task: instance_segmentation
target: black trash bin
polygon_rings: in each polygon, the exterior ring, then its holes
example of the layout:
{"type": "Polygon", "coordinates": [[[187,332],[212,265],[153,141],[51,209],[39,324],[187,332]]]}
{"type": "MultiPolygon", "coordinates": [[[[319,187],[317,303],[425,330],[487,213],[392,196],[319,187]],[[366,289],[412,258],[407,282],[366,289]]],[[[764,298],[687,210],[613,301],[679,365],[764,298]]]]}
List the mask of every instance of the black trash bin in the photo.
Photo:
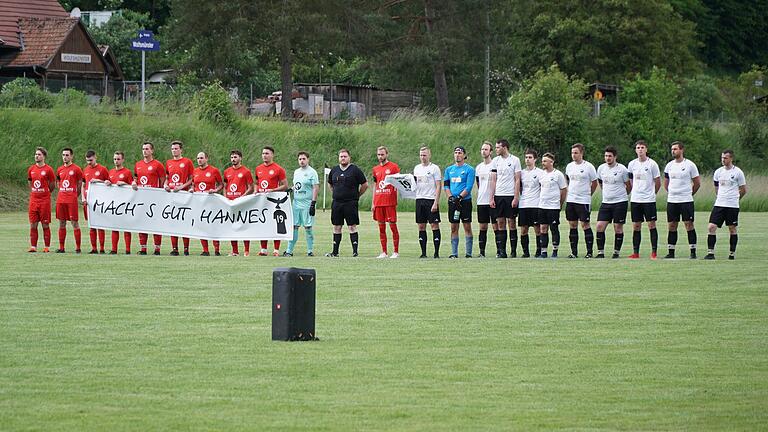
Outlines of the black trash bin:
{"type": "Polygon", "coordinates": [[[304,269],[292,268],[277,268],[273,269],[272,300],[272,340],[289,341],[299,341],[316,340],[315,329],[316,273],[314,269],[304,269]]]}

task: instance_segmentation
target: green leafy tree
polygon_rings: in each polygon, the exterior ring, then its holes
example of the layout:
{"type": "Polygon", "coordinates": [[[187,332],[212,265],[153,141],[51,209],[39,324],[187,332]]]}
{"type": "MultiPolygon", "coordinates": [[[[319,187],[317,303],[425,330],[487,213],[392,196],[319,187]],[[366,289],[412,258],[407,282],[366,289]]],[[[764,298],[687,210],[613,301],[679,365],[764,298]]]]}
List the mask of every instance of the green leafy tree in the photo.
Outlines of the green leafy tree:
{"type": "MultiPolygon", "coordinates": [[[[125,10],[120,13],[113,15],[107,23],[100,27],[94,27],[89,29],[90,34],[98,44],[109,45],[116,57],[127,80],[137,80],[141,78],[141,58],[139,53],[130,49],[130,41],[137,37],[138,31],[149,27],[150,20],[148,15],[127,10],[125,10]]],[[[150,65],[155,55],[150,53],[146,58],[150,65]]]]}

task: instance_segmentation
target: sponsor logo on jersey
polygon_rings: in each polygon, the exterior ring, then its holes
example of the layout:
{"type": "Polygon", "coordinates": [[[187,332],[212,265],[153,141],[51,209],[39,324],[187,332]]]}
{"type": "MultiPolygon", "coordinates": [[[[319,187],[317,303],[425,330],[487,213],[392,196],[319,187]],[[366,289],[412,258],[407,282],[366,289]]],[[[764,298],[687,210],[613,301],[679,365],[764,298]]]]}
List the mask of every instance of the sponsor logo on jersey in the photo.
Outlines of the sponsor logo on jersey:
{"type": "Polygon", "coordinates": [[[140,182],[142,185],[146,185],[148,182],[148,178],[145,176],[141,176],[140,178],[140,182]]]}
{"type": "Polygon", "coordinates": [[[293,187],[295,191],[300,191],[302,189],[302,185],[301,182],[296,182],[293,187]]]}
{"type": "Polygon", "coordinates": [[[70,185],[70,184],[69,180],[63,180],[62,183],[62,188],[64,189],[68,189],[70,185]]]}
{"type": "Polygon", "coordinates": [[[384,181],[380,181],[378,184],[378,188],[381,190],[384,190],[387,186],[385,182],[384,181]]]}
{"type": "Polygon", "coordinates": [[[268,187],[269,183],[267,180],[263,180],[260,182],[260,186],[262,189],[266,189],[268,187]]]}
{"type": "Polygon", "coordinates": [[[237,184],[231,183],[229,187],[230,192],[237,192],[237,184]]]}
{"type": "Polygon", "coordinates": [[[35,180],[33,183],[33,188],[38,189],[40,188],[42,184],[41,183],[39,180],[35,180]]]}
{"type": "Polygon", "coordinates": [[[202,191],[206,190],[207,186],[206,183],[202,182],[198,184],[198,188],[201,192],[202,191]]]}
{"type": "Polygon", "coordinates": [[[172,180],[172,182],[177,183],[180,181],[180,176],[177,174],[173,174],[171,178],[172,180]]]}

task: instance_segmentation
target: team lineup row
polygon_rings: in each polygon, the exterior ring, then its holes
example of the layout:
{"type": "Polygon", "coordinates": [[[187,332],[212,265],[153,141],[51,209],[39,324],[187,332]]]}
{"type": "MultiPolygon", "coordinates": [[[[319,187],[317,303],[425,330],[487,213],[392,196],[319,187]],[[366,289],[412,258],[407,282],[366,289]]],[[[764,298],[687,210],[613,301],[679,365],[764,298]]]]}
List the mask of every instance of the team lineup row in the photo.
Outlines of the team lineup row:
{"type": "MultiPolygon", "coordinates": [[[[642,222],[648,223],[653,259],[657,257],[658,244],[656,198],[662,183],[662,174],[656,162],[647,156],[647,144],[642,140],[635,143],[636,158],[626,166],[617,162],[617,149],[608,146],[604,152],[604,163],[597,168],[583,158],[585,146],[575,143],[571,149],[572,160],[563,173],[555,168],[555,156],[546,152],[541,158],[542,168],[537,167],[538,153],[531,149],[525,150],[524,165],[509,150],[509,143],[502,138],[495,143],[496,158],[490,158],[495,146],[486,140],[480,147],[481,162],[475,167],[468,165],[465,147],[454,147],[454,163],[443,171],[431,161],[430,148],[419,148],[420,163],[414,167],[412,177],[422,259],[427,257],[427,224],[431,227],[435,258],[439,257],[441,239],[439,203],[443,191],[448,197],[448,217],[451,227],[451,258],[458,258],[459,224],[463,225],[466,257],[473,257],[472,188],[477,187],[477,216],[479,224],[479,256],[485,258],[489,224],[494,230],[497,258],[517,257],[519,224],[522,257],[530,257],[529,229],[535,232],[535,258],[557,257],[560,244],[559,221],[563,203],[569,227],[570,258],[578,257],[578,225],[583,230],[587,257],[605,258],[605,230],[612,222],[615,232],[612,258],[619,258],[624,236],[623,228],[629,208],[633,225],[633,259],[639,258],[642,222]],[[596,226],[597,254],[593,253],[594,234],[591,227],[591,197],[599,185],[603,193],[596,226]],[[549,255],[549,233],[553,241],[549,255]]],[[[38,223],[42,224],[46,253],[50,245],[51,192],[57,187],[56,217],[59,221],[59,252],[64,252],[67,220],[71,222],[75,238],[76,252],[80,253],[80,231],[78,223],[78,200],[87,220],[87,192],[90,182],[160,188],[172,193],[184,190],[224,194],[229,200],[253,193],[288,191],[286,171],[275,162],[273,147],[262,148],[262,163],[252,172],[242,165],[242,152],[234,149],[230,154],[231,166],[222,173],[209,164],[205,151],[197,154],[197,167],[183,155],[183,142],[171,142],[171,158],[164,165],[155,159],[153,143],[142,144],[143,159],[135,163],[133,173],[124,166],[124,153],[114,152],[115,168],[110,170],[98,164],[94,151],[87,151],[84,171],[72,162],[73,150],[62,149],[63,165],[55,171],[44,162],[47,154],[44,148],[36,148],[35,163],[28,170],[30,193],[30,252],[37,251],[38,223]]],[[[675,258],[678,224],[682,220],[687,233],[691,259],[696,257],[697,238],[695,229],[693,197],[701,186],[697,165],[684,157],[684,144],[678,141],[671,144],[672,159],[663,169],[663,183],[667,192],[668,252],[665,258],[675,258]]],[[[332,192],[333,251],[325,256],[338,257],[343,225],[348,225],[353,257],[358,255],[359,198],[368,188],[367,176],[351,161],[350,152],[344,148],[338,152],[339,164],[329,171],[328,185],[332,192]]],[[[381,246],[380,258],[399,258],[399,235],[396,210],[398,190],[408,182],[388,182],[388,177],[401,177],[399,166],[390,160],[386,146],[377,148],[378,163],[373,169],[372,218],[378,222],[381,246]],[[388,254],[387,223],[393,236],[393,255],[388,254]]],[[[717,199],[710,215],[706,259],[714,259],[717,229],[725,223],[730,230],[730,260],[736,254],[739,201],[747,191],[744,173],[733,164],[733,151],[725,150],[721,155],[722,166],[713,176],[717,199]]],[[[315,205],[319,188],[318,174],[309,164],[309,153],[299,151],[293,179],[293,236],[282,256],[293,256],[300,226],[305,228],[308,256],[313,255],[315,205]]],[[[91,253],[104,253],[105,230],[90,229],[91,253]]],[[[140,254],[147,254],[148,234],[139,233],[140,254]]],[[[117,253],[120,234],[112,231],[112,255],[117,253]]],[[[153,235],[154,255],[160,255],[161,236],[153,235]]],[[[180,255],[178,237],[171,237],[172,255],[180,255]]],[[[124,233],[126,253],[130,253],[131,233],[124,233]]],[[[259,255],[268,255],[268,242],[262,240],[259,255]]],[[[183,238],[183,254],[189,255],[189,238],[183,238]]],[[[201,240],[204,255],[210,255],[208,240],[201,240]]],[[[239,255],[238,242],[232,241],[232,255],[239,255]]],[[[273,255],[279,256],[280,241],[274,241],[273,255]]],[[[221,255],[219,242],[213,241],[215,255],[221,255]]],[[[244,255],[248,256],[250,243],[244,240],[244,255]]]]}

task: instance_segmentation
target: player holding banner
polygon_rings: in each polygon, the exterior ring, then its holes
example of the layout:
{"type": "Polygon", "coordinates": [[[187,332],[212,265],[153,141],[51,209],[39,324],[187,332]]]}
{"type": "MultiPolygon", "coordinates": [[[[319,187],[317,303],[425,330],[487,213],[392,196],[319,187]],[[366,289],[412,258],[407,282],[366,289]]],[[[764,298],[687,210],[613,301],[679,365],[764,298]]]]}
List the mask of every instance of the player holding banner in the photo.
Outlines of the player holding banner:
{"type": "MultiPolygon", "coordinates": [[[[124,153],[121,151],[116,151],[113,156],[115,168],[109,171],[109,178],[105,182],[106,186],[115,185],[121,186],[124,185],[129,185],[134,181],[130,170],[124,167],[124,153]]],[[[115,231],[113,230],[111,234],[111,248],[110,255],[116,255],[119,242],[119,231],[115,231]]],[[[131,232],[124,232],[125,250],[126,255],[131,255],[131,246],[132,236],[131,232]]]]}
{"type": "Polygon", "coordinates": [[[379,146],[377,150],[378,165],[373,167],[373,174],[374,186],[372,206],[373,219],[378,222],[380,240],[382,253],[376,258],[388,258],[387,246],[386,223],[389,223],[390,229],[392,233],[393,243],[393,253],[390,258],[399,258],[399,233],[397,225],[397,193],[394,187],[385,183],[386,176],[392,174],[398,174],[400,170],[398,165],[388,160],[388,149],[384,146],[379,146]]]}
{"type": "MultiPolygon", "coordinates": [[[[166,191],[170,192],[187,191],[192,183],[192,178],[194,167],[193,162],[189,159],[182,156],[183,148],[183,142],[176,140],[171,142],[171,146],[172,159],[167,160],[165,166],[167,175],[164,187],[166,191]]],[[[171,236],[172,251],[170,253],[171,256],[179,256],[178,243],[178,236],[171,236]]],[[[190,238],[183,237],[184,255],[189,255],[189,248],[190,238]]]]}
{"type": "MultiPolygon", "coordinates": [[[[165,182],[166,175],[164,165],[154,158],[154,145],[150,142],[144,142],[142,145],[142,151],[143,159],[135,163],[134,172],[135,178],[131,185],[135,190],[139,187],[147,187],[160,188],[165,182]]],[[[147,255],[147,249],[148,233],[139,233],[139,238],[140,248],[139,255],[147,255]]],[[[154,251],[154,255],[159,256],[162,239],[162,235],[153,234],[154,251]]]]}
{"type": "MultiPolygon", "coordinates": [[[[262,150],[262,156],[263,164],[256,167],[254,179],[256,185],[255,193],[265,193],[283,191],[288,190],[286,172],[279,164],[273,162],[274,156],[274,148],[266,145],[262,150]]],[[[267,256],[268,241],[263,240],[260,242],[261,248],[258,256],[267,256]]],[[[273,240],[274,247],[273,256],[279,256],[280,240],[273,240]]]]}
{"type": "Polygon", "coordinates": [[[314,256],[313,249],[314,240],[313,229],[316,203],[319,190],[319,178],[316,170],[309,165],[309,153],[301,150],[297,155],[297,159],[299,166],[293,173],[293,201],[292,206],[294,226],[293,227],[293,237],[283,255],[288,257],[293,256],[294,249],[298,239],[300,225],[305,227],[307,246],[307,256],[314,256]]]}
{"type": "MultiPolygon", "coordinates": [[[[219,192],[223,187],[222,177],[218,169],[208,164],[208,155],[204,152],[198,152],[197,157],[198,167],[193,170],[193,181],[194,191],[197,192],[213,194],[219,192]]],[[[203,250],[200,256],[210,256],[208,240],[200,239],[203,250]]],[[[221,256],[220,249],[220,241],[213,240],[214,249],[215,256],[221,256]]]]}
{"type": "MultiPolygon", "coordinates": [[[[86,162],[86,166],[84,170],[84,185],[82,189],[81,201],[82,201],[84,217],[87,222],[88,219],[88,213],[87,194],[89,186],[91,182],[102,182],[109,179],[109,174],[108,169],[97,162],[96,153],[92,150],[88,150],[85,156],[86,162]]],[[[92,248],[89,254],[105,253],[105,230],[101,229],[90,228],[89,233],[90,243],[92,248]],[[97,236],[99,248],[97,249],[97,236]]]]}
{"type": "Polygon", "coordinates": [[[30,245],[29,252],[33,253],[37,251],[38,235],[38,224],[42,224],[44,241],[44,247],[43,252],[49,252],[51,236],[50,230],[51,212],[51,193],[55,186],[55,180],[53,168],[45,163],[45,159],[47,155],[47,151],[41,147],[37,147],[34,154],[35,163],[28,168],[28,183],[30,190],[30,197],[28,213],[30,225],[30,245]]]}
{"type": "MultiPolygon", "coordinates": [[[[230,153],[231,166],[225,170],[223,175],[224,189],[224,196],[230,200],[234,200],[242,196],[250,194],[253,190],[253,178],[249,169],[242,165],[242,151],[233,149],[230,153]]],[[[230,256],[239,256],[238,241],[232,239],[231,243],[232,251],[230,256]]],[[[244,240],[244,256],[249,256],[250,250],[250,240],[244,240]]]]}

